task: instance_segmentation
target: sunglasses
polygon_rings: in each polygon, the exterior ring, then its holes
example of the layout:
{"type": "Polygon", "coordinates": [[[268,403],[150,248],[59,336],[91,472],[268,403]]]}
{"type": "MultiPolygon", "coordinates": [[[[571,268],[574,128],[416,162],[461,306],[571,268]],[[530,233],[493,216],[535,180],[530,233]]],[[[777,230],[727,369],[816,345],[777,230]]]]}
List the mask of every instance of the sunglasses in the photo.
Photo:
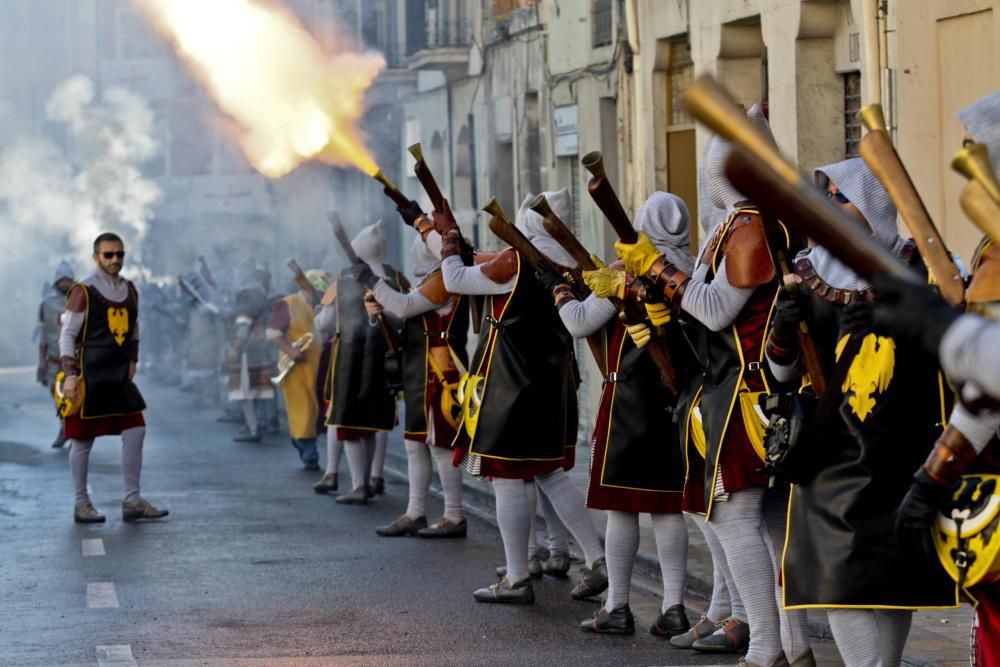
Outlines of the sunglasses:
{"type": "Polygon", "coordinates": [[[125,251],[105,251],[101,253],[103,258],[109,260],[113,258],[122,259],[125,257],[125,251]]]}
{"type": "Polygon", "coordinates": [[[828,199],[834,200],[838,203],[843,204],[851,203],[846,195],[839,191],[832,192],[828,191],[825,193],[828,199]]]}

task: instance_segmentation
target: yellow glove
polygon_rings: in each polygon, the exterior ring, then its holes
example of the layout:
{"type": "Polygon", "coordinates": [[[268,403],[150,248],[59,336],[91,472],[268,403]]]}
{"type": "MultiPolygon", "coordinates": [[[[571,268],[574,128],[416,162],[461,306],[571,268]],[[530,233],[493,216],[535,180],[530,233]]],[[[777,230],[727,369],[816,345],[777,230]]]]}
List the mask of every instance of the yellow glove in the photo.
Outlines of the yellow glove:
{"type": "Polygon", "coordinates": [[[649,272],[656,260],[663,254],[655,246],[645,233],[639,231],[637,243],[631,244],[626,244],[620,241],[615,241],[615,248],[624,263],[626,271],[635,276],[644,276],[649,272]]]}
{"type": "Polygon", "coordinates": [[[623,298],[625,290],[625,273],[606,266],[591,271],[583,271],[583,280],[595,295],[600,298],[616,297],[623,298]]]}
{"type": "Polygon", "coordinates": [[[636,347],[640,349],[644,347],[649,342],[651,335],[650,329],[644,323],[637,323],[639,324],[627,325],[626,327],[627,333],[632,339],[636,347]]]}
{"type": "Polygon", "coordinates": [[[645,308],[648,316],[651,322],[654,326],[663,326],[671,320],[670,309],[666,304],[660,303],[646,303],[645,308]]]}

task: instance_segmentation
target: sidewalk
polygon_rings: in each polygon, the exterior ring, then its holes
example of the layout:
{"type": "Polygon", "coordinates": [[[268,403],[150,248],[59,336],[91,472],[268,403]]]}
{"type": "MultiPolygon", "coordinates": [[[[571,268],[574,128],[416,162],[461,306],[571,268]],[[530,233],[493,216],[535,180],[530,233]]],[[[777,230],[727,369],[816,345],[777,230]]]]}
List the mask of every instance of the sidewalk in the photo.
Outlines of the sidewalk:
{"type": "MultiPolygon", "coordinates": [[[[969,665],[971,624],[973,613],[971,607],[964,605],[956,610],[915,613],[902,664],[913,666],[958,667],[969,665]]],[[[701,532],[693,523],[694,519],[688,515],[689,539],[686,603],[690,609],[699,612],[704,609],[712,590],[712,562],[701,532]]],[[[640,547],[632,584],[656,595],[660,593],[660,578],[651,523],[648,515],[640,515],[640,547]]],[[[463,474],[465,506],[468,512],[496,525],[492,485],[463,474]]],[[[814,648],[820,665],[842,665],[834,645],[825,613],[809,611],[811,636],[821,640],[814,648]]],[[[387,473],[405,481],[406,461],[399,434],[391,434],[386,464],[387,473]]],[[[577,453],[577,465],[568,474],[585,496],[588,479],[589,447],[580,446],[577,453]]],[[[603,536],[606,523],[606,513],[601,510],[590,510],[597,531],[603,536]]],[[[432,494],[441,495],[435,474],[432,484],[432,494]]],[[[540,525],[545,521],[539,516],[540,525]]]]}

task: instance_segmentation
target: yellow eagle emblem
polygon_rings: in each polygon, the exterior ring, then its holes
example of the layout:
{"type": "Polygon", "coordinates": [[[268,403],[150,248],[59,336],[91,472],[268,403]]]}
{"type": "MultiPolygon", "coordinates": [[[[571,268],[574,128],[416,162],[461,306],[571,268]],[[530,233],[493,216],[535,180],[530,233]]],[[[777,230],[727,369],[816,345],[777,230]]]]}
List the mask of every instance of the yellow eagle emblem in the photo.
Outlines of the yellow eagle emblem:
{"type": "MultiPolygon", "coordinates": [[[[862,423],[871,414],[877,403],[876,394],[883,394],[893,379],[895,356],[895,343],[889,338],[868,334],[863,341],[861,347],[852,363],[842,388],[848,398],[848,403],[856,416],[862,423]]],[[[849,338],[845,335],[836,346],[836,357],[839,358],[849,338]]]]}
{"type": "Polygon", "coordinates": [[[109,307],[107,313],[108,328],[113,335],[115,342],[120,346],[124,344],[126,336],[129,331],[129,325],[128,308],[123,308],[109,307]]]}

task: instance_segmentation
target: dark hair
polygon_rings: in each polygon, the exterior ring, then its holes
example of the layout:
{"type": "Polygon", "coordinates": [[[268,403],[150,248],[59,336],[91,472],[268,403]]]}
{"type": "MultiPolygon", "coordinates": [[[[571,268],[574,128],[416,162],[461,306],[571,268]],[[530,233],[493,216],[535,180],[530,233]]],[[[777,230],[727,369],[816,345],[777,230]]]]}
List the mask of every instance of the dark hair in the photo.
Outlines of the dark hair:
{"type": "Polygon", "coordinates": [[[111,232],[105,232],[96,237],[93,244],[93,251],[96,253],[99,247],[102,242],[117,243],[124,245],[124,243],[120,236],[111,232]]]}

